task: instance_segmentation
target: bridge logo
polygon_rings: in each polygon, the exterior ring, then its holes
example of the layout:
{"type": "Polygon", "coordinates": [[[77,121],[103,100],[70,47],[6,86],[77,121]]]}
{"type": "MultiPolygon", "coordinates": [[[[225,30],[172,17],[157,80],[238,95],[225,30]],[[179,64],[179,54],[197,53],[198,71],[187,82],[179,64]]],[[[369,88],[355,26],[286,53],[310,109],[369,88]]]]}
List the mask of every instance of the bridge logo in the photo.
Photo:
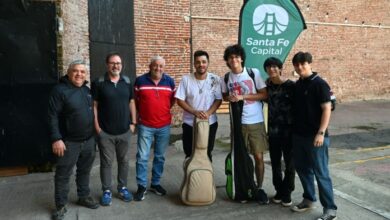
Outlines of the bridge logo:
{"type": "Polygon", "coordinates": [[[287,11],[283,8],[279,6],[271,4],[264,4],[259,6],[254,10],[253,19],[253,26],[256,32],[262,35],[271,36],[278,35],[284,32],[287,28],[289,21],[289,17],[287,11]]]}

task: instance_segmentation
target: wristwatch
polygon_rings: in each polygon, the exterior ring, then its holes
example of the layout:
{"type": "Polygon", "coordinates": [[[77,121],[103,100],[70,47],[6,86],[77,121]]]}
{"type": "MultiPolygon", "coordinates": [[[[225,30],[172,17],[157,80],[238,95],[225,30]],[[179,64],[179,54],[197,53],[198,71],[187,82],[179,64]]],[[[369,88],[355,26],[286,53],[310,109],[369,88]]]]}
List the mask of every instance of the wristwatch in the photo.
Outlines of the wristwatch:
{"type": "Polygon", "coordinates": [[[324,136],[325,132],[324,134],[324,131],[319,131],[318,134],[324,136]]]}

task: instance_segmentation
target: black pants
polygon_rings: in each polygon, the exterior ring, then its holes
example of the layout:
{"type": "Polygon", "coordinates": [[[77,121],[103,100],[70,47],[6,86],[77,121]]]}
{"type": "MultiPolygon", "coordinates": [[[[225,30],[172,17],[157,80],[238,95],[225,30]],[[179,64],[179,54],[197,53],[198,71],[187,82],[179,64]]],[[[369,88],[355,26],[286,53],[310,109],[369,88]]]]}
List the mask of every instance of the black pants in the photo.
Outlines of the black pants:
{"type": "Polygon", "coordinates": [[[282,196],[290,196],[291,192],[295,189],[295,170],[293,161],[292,156],[292,137],[269,137],[269,146],[270,154],[272,169],[272,179],[276,192],[282,196]],[[283,155],[285,166],[284,175],[284,179],[283,176],[282,169],[282,165],[281,161],[283,155]]]}
{"type": "Polygon", "coordinates": [[[90,193],[89,182],[90,177],[90,173],[95,157],[96,150],[95,147],[95,139],[96,138],[92,137],[86,141],[80,142],[75,142],[65,141],[66,150],[63,157],[58,157],[57,162],[54,181],[55,183],[55,201],[56,207],[60,207],[66,205],[68,201],[69,185],[70,176],[72,175],[75,164],[77,168],[76,173],[77,194],[79,198],[87,197],[90,193]]]}
{"type": "MultiPolygon", "coordinates": [[[[183,145],[183,149],[186,157],[190,157],[192,153],[192,151],[193,145],[192,147],[193,139],[193,127],[187,124],[183,123],[182,126],[183,132],[182,137],[183,145]]],[[[212,161],[212,155],[211,153],[214,147],[215,138],[218,126],[218,122],[215,122],[209,126],[209,133],[208,144],[207,153],[210,160],[212,161]]]]}

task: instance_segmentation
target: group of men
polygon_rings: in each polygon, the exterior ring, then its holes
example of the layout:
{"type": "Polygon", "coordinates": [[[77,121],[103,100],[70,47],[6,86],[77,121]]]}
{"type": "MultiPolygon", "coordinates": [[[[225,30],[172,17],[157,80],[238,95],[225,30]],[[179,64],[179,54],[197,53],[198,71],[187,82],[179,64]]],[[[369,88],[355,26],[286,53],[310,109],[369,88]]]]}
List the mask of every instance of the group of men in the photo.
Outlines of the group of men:
{"type": "Polygon", "coordinates": [[[123,64],[120,55],[114,52],[107,55],[106,60],[107,71],[104,75],[93,81],[90,90],[86,85],[87,68],[83,61],[75,61],[70,64],[66,75],[60,79],[60,83],[51,91],[48,109],[50,133],[53,152],[57,158],[57,163],[54,181],[55,185],[55,201],[56,209],[52,215],[53,219],[64,219],[69,190],[69,180],[76,165],[76,177],[78,204],[95,210],[100,204],[90,196],[89,181],[90,173],[95,156],[96,139],[100,155],[100,175],[102,187],[101,205],[108,206],[112,204],[112,166],[116,157],[117,165],[117,196],[125,202],[130,202],[131,200],[142,201],[146,193],[148,174],[148,161],[153,142],[154,156],[150,190],[159,195],[165,195],[166,191],[160,184],[165,158],[165,150],[169,142],[171,118],[170,110],[174,103],[175,84],[173,79],[164,73],[165,60],[159,56],[152,57],[149,67],[150,71],[137,78],[133,86],[129,78],[121,73],[123,64]],[[127,187],[129,164],[129,152],[131,136],[137,128],[138,132],[136,174],[138,189],[134,197],[127,187]]]}
{"type": "Polygon", "coordinates": [[[223,81],[217,74],[208,72],[209,56],[207,52],[200,50],[195,52],[193,57],[195,72],[184,76],[175,92],[175,81],[164,72],[165,60],[159,56],[152,57],[149,67],[149,72],[137,77],[133,86],[129,78],[122,74],[122,61],[119,53],[109,53],[106,58],[107,73],[92,83],[91,90],[86,86],[87,66],[81,61],[72,62],[69,66],[67,74],[53,90],[49,102],[49,121],[53,153],[58,157],[55,178],[55,200],[56,208],[52,219],[62,219],[66,212],[67,197],[69,190],[69,179],[75,165],[78,200],[79,205],[94,209],[100,206],[90,195],[89,184],[90,172],[95,155],[95,134],[100,154],[100,173],[102,188],[101,205],[106,206],[112,204],[112,165],[116,156],[118,166],[117,183],[118,197],[126,202],[133,200],[142,201],[145,197],[148,180],[148,163],[150,152],[153,145],[154,155],[150,190],[159,195],[166,195],[166,190],[159,184],[164,169],[165,151],[169,142],[171,119],[170,110],[176,99],[178,104],[183,110],[182,138],[185,157],[191,157],[192,150],[193,118],[208,119],[210,128],[207,153],[211,161],[215,138],[218,126],[216,112],[223,100],[231,102],[243,102],[242,123],[241,128],[245,145],[254,158],[257,187],[262,188],[264,176],[264,152],[270,150],[274,186],[276,193],[272,200],[285,206],[292,206],[291,194],[294,189],[295,168],[299,176],[304,190],[302,202],[292,207],[293,211],[301,212],[311,209],[315,200],[314,176],[317,180],[321,203],[325,209],[319,220],[327,220],[336,219],[336,206],[334,202],[332,185],[327,167],[329,139],[327,129],[330,117],[330,89],[327,83],[311,70],[312,56],[308,53],[298,52],[293,59],[293,66],[301,78],[295,83],[282,77],[282,62],[273,56],[265,61],[264,69],[270,77],[265,83],[261,76],[259,70],[245,67],[245,50],[239,45],[233,45],[225,48],[224,59],[230,70],[223,81]],[[136,178],[139,190],[133,196],[127,187],[130,138],[137,128],[138,133],[136,163],[136,178]],[[265,126],[263,112],[263,100],[269,104],[268,135],[265,126]],[[282,155],[285,163],[285,172],[283,177],[281,161],[282,155]]]}

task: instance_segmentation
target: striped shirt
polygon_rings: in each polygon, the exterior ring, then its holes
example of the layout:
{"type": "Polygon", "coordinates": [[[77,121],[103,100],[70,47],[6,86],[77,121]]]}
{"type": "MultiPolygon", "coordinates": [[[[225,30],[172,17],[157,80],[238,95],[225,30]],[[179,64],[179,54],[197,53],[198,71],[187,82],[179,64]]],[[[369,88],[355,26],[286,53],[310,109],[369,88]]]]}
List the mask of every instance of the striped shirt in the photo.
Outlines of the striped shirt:
{"type": "Polygon", "coordinates": [[[139,123],[145,126],[155,128],[160,128],[171,124],[171,118],[172,118],[170,110],[174,103],[175,84],[173,79],[171,77],[164,73],[159,83],[156,85],[151,78],[150,72],[137,77],[134,87],[135,91],[135,98],[139,115],[139,123]]]}

